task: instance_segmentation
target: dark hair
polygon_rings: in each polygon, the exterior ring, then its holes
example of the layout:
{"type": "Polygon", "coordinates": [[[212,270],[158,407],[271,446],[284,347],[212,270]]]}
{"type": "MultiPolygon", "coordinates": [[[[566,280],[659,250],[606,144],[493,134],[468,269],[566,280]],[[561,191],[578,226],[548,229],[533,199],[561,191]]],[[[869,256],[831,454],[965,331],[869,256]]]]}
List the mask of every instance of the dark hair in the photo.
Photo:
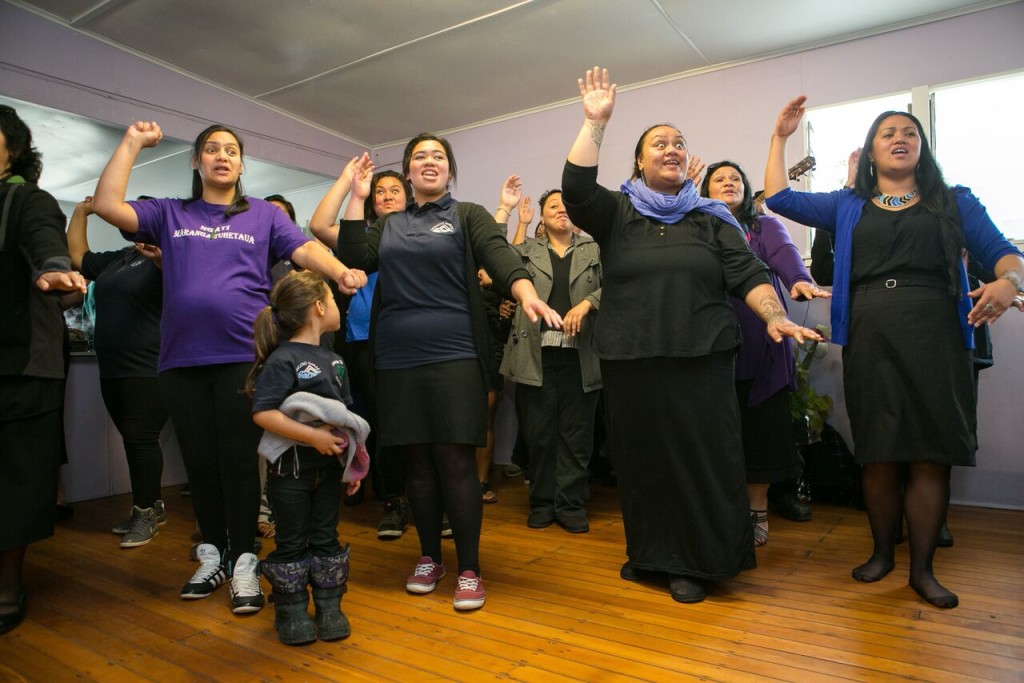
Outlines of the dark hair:
{"type": "Polygon", "coordinates": [[[395,178],[401,183],[406,196],[406,203],[413,197],[413,191],[409,180],[399,172],[391,170],[386,170],[374,174],[371,181],[370,192],[364,201],[364,215],[367,221],[373,221],[379,218],[375,209],[374,195],[379,182],[384,178],[395,178]]]}
{"type": "Polygon", "coordinates": [[[546,191],[541,195],[539,200],[538,205],[542,213],[547,200],[554,194],[562,194],[562,190],[559,188],[555,188],[546,191]]]}
{"type": "Polygon", "coordinates": [[[743,199],[735,214],[738,222],[747,229],[758,230],[760,225],[758,219],[759,213],[753,199],[753,192],[746,174],[737,163],[727,160],[723,160],[709,165],[700,187],[700,196],[709,197],[710,182],[714,172],[723,167],[734,168],[740,176],[743,187],[743,199]]]}
{"type": "Polygon", "coordinates": [[[274,194],[264,197],[263,200],[269,202],[277,202],[284,205],[287,214],[294,224],[296,221],[296,216],[293,204],[279,194],[274,194]]]}
{"type": "Polygon", "coordinates": [[[869,198],[877,194],[877,184],[874,161],[871,159],[874,139],[883,121],[890,116],[900,116],[911,120],[916,127],[920,141],[920,156],[915,175],[922,208],[934,216],[939,224],[943,251],[947,265],[947,273],[950,279],[950,293],[958,297],[960,291],[961,255],[965,244],[958,211],[953,193],[947,184],[931,149],[921,123],[912,113],[891,110],[882,113],[873,121],[865,138],[857,168],[854,190],[859,197],[869,198]]]}
{"type": "MultiPolygon", "coordinates": [[[[201,159],[203,148],[210,136],[218,132],[225,132],[233,136],[238,144],[240,155],[244,157],[244,144],[240,136],[233,130],[221,124],[213,124],[202,131],[197,137],[193,145],[192,160],[198,164],[201,159]]],[[[235,185],[235,193],[231,204],[224,212],[225,218],[241,213],[249,209],[249,204],[244,194],[240,176],[235,185]]],[[[193,169],[192,178],[192,195],[190,201],[195,201],[202,198],[203,192],[203,185],[201,176],[198,169],[193,169]]]]}
{"type": "Polygon", "coordinates": [[[409,141],[406,146],[403,154],[402,169],[403,174],[408,177],[410,168],[410,164],[413,151],[418,144],[425,141],[435,141],[441,144],[444,150],[448,160],[449,170],[449,186],[452,181],[457,181],[457,167],[456,162],[452,148],[448,140],[431,133],[424,132],[416,136],[409,141]]]}
{"type": "Polygon", "coordinates": [[[15,109],[6,105],[0,105],[0,127],[6,140],[6,145],[9,156],[9,169],[0,169],[0,179],[9,175],[17,175],[32,183],[37,183],[42,172],[42,155],[32,144],[32,135],[30,129],[18,115],[15,109]]]}
{"type": "MultiPolygon", "coordinates": [[[[631,179],[642,178],[642,173],[639,164],[639,160],[642,155],[643,145],[648,134],[653,130],[660,127],[671,127],[682,135],[681,130],[672,123],[659,123],[650,126],[644,130],[637,142],[635,147],[633,161],[633,170],[631,175],[631,179]]],[[[685,135],[684,138],[685,145],[685,135]]]]}
{"type": "Polygon", "coordinates": [[[279,280],[273,287],[269,296],[270,304],[264,307],[257,316],[253,329],[255,352],[255,361],[247,377],[245,387],[247,394],[252,397],[255,389],[255,381],[270,355],[279,345],[281,340],[291,338],[305,325],[310,307],[319,301],[325,301],[330,294],[329,288],[322,276],[312,271],[291,271],[279,280]]]}

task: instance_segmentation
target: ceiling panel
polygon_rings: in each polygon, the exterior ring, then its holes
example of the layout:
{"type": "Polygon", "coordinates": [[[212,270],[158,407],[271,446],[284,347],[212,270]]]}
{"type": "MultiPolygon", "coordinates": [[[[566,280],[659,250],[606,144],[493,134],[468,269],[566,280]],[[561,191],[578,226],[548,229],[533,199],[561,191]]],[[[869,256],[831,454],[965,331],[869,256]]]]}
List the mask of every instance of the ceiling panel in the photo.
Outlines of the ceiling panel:
{"type": "Polygon", "coordinates": [[[64,20],[70,22],[101,3],[96,0],[33,0],[33,2],[27,3],[64,20]]]}
{"type": "Polygon", "coordinates": [[[814,44],[830,42],[861,33],[880,32],[898,27],[905,22],[921,21],[954,10],[992,4],[973,1],[951,0],[861,0],[854,2],[824,2],[820,0],[734,0],[723,6],[701,0],[661,0],[662,5],[674,23],[681,27],[712,64],[731,62],[814,44]]]}
{"type": "Polygon", "coordinates": [[[515,4],[501,0],[445,0],[441,2],[402,0],[347,2],[336,0],[233,0],[213,2],[206,0],[135,0],[125,3],[80,26],[227,87],[253,96],[300,81],[375,53],[515,4]]]}
{"type": "Polygon", "coordinates": [[[621,84],[646,80],[654,74],[683,72],[706,64],[651,3],[608,0],[563,0],[533,3],[503,17],[500,32],[484,22],[459,29],[444,40],[424,41],[264,98],[270,104],[360,140],[371,141],[376,145],[402,140],[424,130],[446,130],[493,118],[508,112],[525,110],[576,97],[576,79],[593,63],[614,65],[614,78],[621,84]],[[646,26],[643,44],[622,39],[622,27],[637,22],[646,26]]]}

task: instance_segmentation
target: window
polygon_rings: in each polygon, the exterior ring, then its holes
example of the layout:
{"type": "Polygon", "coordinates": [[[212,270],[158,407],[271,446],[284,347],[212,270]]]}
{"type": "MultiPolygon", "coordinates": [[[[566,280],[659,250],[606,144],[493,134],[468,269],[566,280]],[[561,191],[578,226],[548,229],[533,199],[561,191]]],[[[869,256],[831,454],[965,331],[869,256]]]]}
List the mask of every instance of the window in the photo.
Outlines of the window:
{"type": "Polygon", "coordinates": [[[947,183],[964,185],[970,188],[986,207],[992,220],[1008,239],[1024,240],[1024,206],[1017,194],[1020,177],[1020,164],[1024,156],[1024,133],[1020,125],[1020,112],[1024,110],[1024,72],[1011,75],[933,89],[933,148],[947,183]]]}

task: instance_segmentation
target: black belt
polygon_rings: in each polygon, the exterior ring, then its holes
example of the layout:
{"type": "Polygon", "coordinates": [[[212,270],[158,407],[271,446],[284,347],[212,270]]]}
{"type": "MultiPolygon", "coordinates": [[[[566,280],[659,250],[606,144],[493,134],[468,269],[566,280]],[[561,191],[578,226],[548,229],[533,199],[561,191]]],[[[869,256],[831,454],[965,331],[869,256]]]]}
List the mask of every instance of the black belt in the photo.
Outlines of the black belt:
{"type": "Polygon", "coordinates": [[[879,289],[891,289],[909,287],[923,287],[949,290],[949,282],[944,278],[926,275],[909,275],[902,276],[872,278],[859,282],[853,286],[853,291],[867,291],[879,289]]]}

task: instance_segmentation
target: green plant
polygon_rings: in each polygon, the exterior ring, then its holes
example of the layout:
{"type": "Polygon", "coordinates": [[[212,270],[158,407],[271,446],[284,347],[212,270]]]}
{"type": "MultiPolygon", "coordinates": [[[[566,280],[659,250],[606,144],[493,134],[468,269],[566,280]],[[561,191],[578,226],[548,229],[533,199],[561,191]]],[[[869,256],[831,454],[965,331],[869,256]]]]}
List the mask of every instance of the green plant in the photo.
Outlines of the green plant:
{"type": "MultiPolygon", "coordinates": [[[[825,422],[833,407],[831,396],[818,394],[809,384],[809,369],[816,356],[823,355],[825,347],[814,341],[795,346],[796,372],[796,390],[790,393],[790,414],[797,428],[797,443],[807,444],[819,441],[824,428],[825,422]]],[[[825,332],[825,326],[818,325],[819,331],[825,332]]]]}

